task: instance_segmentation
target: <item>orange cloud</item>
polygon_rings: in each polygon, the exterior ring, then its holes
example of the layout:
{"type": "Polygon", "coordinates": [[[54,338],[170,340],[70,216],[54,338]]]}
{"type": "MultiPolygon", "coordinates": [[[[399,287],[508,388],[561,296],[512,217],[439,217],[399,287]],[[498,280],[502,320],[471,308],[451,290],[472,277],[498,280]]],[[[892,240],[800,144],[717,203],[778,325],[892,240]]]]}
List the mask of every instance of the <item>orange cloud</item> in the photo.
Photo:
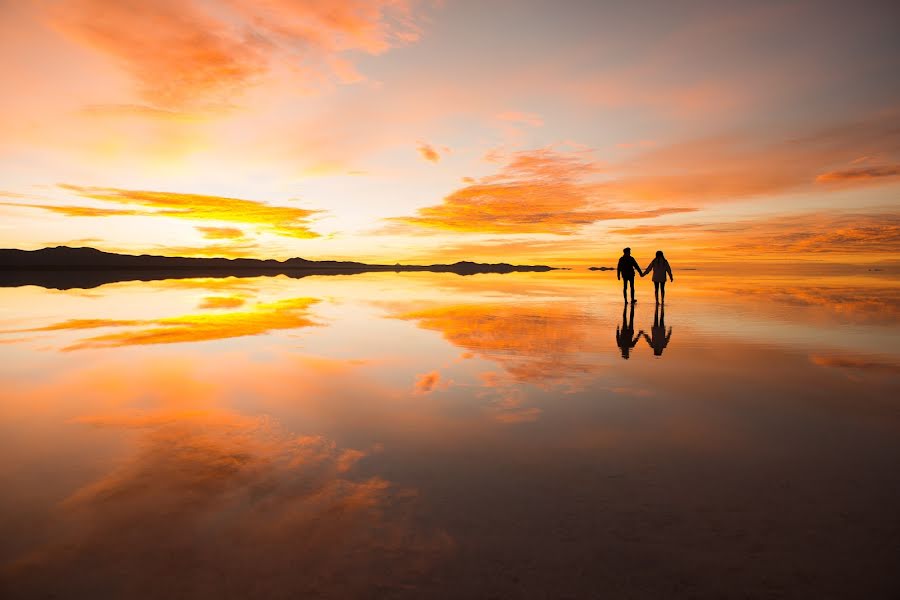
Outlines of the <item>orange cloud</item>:
{"type": "Polygon", "coordinates": [[[439,383],[441,379],[440,373],[436,371],[433,371],[429,373],[419,375],[414,387],[415,393],[420,394],[427,394],[432,392],[439,383]]]}
{"type": "Polygon", "coordinates": [[[895,177],[900,176],[900,164],[892,165],[864,167],[833,171],[824,173],[816,177],[816,183],[828,183],[867,180],[879,178],[895,177]]]}
{"type": "Polygon", "coordinates": [[[25,330],[28,331],[52,331],[77,330],[110,327],[130,326],[142,324],[146,322],[139,320],[93,319],[71,319],[39,328],[25,330]]]}
{"type": "Polygon", "coordinates": [[[245,235],[241,229],[228,227],[214,227],[198,226],[194,228],[203,234],[206,239],[234,239],[243,238],[245,235]]]}
{"type": "MultiPolygon", "coordinates": [[[[137,213],[148,216],[232,222],[258,226],[264,231],[285,237],[312,238],[320,236],[308,228],[310,217],[320,211],[293,207],[275,206],[252,200],[184,193],[132,190],[98,187],[87,187],[63,184],[62,188],[91,199],[127,205],[138,205],[152,210],[137,213]]],[[[55,207],[39,206],[53,211],[55,207]]]]}
{"type": "Polygon", "coordinates": [[[442,204],[419,209],[417,216],[392,218],[393,222],[414,226],[464,232],[503,233],[552,233],[566,235],[574,233],[584,226],[606,219],[645,218],[691,210],[680,208],[658,208],[640,211],[627,211],[605,206],[597,195],[595,185],[587,181],[587,177],[598,172],[600,166],[586,157],[584,152],[562,153],[549,148],[539,150],[518,152],[499,174],[483,178],[477,182],[455,191],[444,199],[442,204]]]}
{"type": "Polygon", "coordinates": [[[431,145],[425,142],[419,142],[417,149],[422,158],[428,161],[435,163],[439,162],[441,156],[437,150],[431,145]]]}
{"type": "Polygon", "coordinates": [[[309,84],[327,76],[346,82],[362,79],[342,54],[356,50],[376,55],[393,46],[414,42],[419,34],[409,5],[402,0],[329,0],[313,2],[230,0],[219,5],[173,0],[124,0],[111,4],[102,0],[71,0],[53,5],[46,15],[52,26],[67,37],[109,56],[132,76],[142,100],[152,107],[169,110],[227,108],[245,90],[278,69],[290,71],[293,77],[309,84]]]}

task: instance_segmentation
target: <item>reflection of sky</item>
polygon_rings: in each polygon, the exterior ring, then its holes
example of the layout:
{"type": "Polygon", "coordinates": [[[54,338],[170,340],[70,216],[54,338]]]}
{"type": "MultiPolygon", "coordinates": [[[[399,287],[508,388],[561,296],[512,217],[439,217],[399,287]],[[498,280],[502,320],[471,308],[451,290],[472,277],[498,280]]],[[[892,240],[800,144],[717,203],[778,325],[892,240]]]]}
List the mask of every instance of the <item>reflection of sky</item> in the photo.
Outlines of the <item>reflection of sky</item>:
{"type": "MultiPolygon", "coordinates": [[[[621,291],[609,275],[568,273],[464,277],[422,273],[335,277],[192,280],[113,284],[86,291],[49,291],[34,287],[1,289],[0,475],[7,483],[0,494],[0,562],[13,565],[18,590],[46,590],[35,573],[47,571],[91,589],[76,573],[77,557],[64,548],[76,544],[101,563],[115,555],[142,580],[153,568],[166,568],[166,556],[196,556],[234,566],[236,579],[260,577],[267,557],[292,552],[295,538],[308,540],[295,559],[336,590],[331,573],[350,567],[334,548],[352,548],[365,568],[354,586],[398,560],[411,568],[381,577],[390,585],[444,568],[470,569],[452,548],[475,547],[490,555],[490,543],[455,509],[488,521],[498,539],[516,539],[510,513],[532,525],[549,552],[575,560],[590,549],[562,543],[553,526],[580,540],[594,515],[582,502],[603,504],[627,523],[630,497],[656,518],[702,532],[710,525],[685,516],[706,497],[684,495],[679,477],[714,495],[687,465],[698,464],[736,491],[720,505],[727,530],[733,514],[764,520],[766,506],[745,506],[765,477],[800,482],[778,492],[783,502],[807,501],[808,490],[830,499],[797,526],[841,532],[847,523],[830,520],[835,502],[866,523],[868,503],[897,500],[877,485],[897,444],[898,351],[895,283],[862,280],[858,303],[847,292],[853,280],[735,282],[724,277],[679,276],[669,290],[665,319],[673,337],[659,359],[642,339],[624,362],[614,336],[622,318],[621,291]],[[860,489],[851,492],[819,478],[820,463],[848,475],[867,465],[860,489]],[[568,510],[551,526],[546,509],[556,501],[568,510]],[[128,529],[124,547],[112,541],[120,528],[128,529]],[[255,545],[255,553],[243,554],[228,544],[255,545]],[[174,548],[159,539],[159,531],[176,536],[174,548]],[[332,544],[323,559],[316,558],[320,544],[332,544]],[[658,493],[673,495],[670,503],[657,502],[658,493]],[[159,344],[158,333],[176,332],[159,344]],[[803,472],[780,471],[791,463],[803,472]]],[[[639,281],[634,329],[650,334],[654,310],[648,282],[639,281]]],[[[664,529],[635,533],[649,545],[635,547],[639,556],[666,542],[664,529]]],[[[796,543],[792,521],[777,522],[788,543],[796,543]]],[[[287,576],[280,585],[305,590],[310,581],[287,576]]],[[[129,583],[107,568],[107,582],[129,583]]],[[[270,569],[288,570],[288,563],[276,558],[270,569]]],[[[861,548],[872,539],[857,538],[847,548],[861,548]]],[[[220,588],[194,581],[205,593],[220,588]]]]}

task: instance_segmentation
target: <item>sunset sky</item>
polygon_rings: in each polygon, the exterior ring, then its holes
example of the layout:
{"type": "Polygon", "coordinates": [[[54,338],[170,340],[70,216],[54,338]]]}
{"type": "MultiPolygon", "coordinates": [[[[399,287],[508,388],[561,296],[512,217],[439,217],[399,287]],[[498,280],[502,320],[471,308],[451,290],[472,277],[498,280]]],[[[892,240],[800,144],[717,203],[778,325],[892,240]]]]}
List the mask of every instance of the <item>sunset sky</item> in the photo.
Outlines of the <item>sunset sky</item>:
{"type": "Polygon", "coordinates": [[[629,244],[642,262],[660,247],[676,262],[778,260],[868,263],[895,262],[900,254],[900,15],[896,2],[702,2],[306,0],[0,0],[0,246],[30,249],[53,245],[90,246],[110,251],[191,256],[305,257],[412,263],[469,260],[569,265],[608,264],[629,244]]]}

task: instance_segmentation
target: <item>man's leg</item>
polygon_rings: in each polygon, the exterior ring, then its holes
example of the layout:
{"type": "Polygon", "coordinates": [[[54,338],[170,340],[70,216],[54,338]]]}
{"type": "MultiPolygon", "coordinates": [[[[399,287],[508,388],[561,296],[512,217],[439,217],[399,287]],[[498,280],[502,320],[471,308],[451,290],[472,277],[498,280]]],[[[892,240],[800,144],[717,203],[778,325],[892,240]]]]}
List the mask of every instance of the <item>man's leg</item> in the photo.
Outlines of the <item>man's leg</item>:
{"type": "Polygon", "coordinates": [[[631,298],[633,304],[635,301],[635,280],[633,277],[630,281],[631,285],[631,298]]]}
{"type": "Polygon", "coordinates": [[[626,303],[627,303],[627,296],[628,280],[627,278],[623,278],[623,298],[626,303]]]}

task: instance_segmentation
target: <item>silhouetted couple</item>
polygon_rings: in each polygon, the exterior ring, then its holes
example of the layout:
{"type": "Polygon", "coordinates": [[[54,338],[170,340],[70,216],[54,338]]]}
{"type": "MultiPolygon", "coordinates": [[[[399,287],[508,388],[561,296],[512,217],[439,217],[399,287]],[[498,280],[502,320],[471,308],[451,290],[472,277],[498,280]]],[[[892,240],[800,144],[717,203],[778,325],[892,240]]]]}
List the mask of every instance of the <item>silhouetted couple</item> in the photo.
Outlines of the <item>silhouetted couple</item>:
{"type": "Polygon", "coordinates": [[[674,281],[671,268],[662,251],[657,251],[655,258],[643,271],[631,254],[631,249],[627,247],[622,250],[624,255],[619,259],[617,269],[617,279],[623,280],[623,298],[627,304],[628,298],[627,294],[629,283],[631,284],[631,302],[636,303],[634,286],[635,272],[639,272],[642,278],[652,270],[656,302],[660,304],[660,294],[664,303],[666,278],[667,274],[670,281],[674,281]]]}
{"type": "Polygon", "coordinates": [[[672,334],[671,326],[666,330],[663,304],[657,304],[650,337],[642,329],[635,335],[633,326],[634,314],[634,306],[632,302],[629,319],[625,317],[627,309],[623,307],[623,319],[621,327],[617,326],[616,337],[617,344],[624,359],[628,359],[631,352],[642,336],[653,350],[655,356],[661,356],[668,344],[672,334]]]}

